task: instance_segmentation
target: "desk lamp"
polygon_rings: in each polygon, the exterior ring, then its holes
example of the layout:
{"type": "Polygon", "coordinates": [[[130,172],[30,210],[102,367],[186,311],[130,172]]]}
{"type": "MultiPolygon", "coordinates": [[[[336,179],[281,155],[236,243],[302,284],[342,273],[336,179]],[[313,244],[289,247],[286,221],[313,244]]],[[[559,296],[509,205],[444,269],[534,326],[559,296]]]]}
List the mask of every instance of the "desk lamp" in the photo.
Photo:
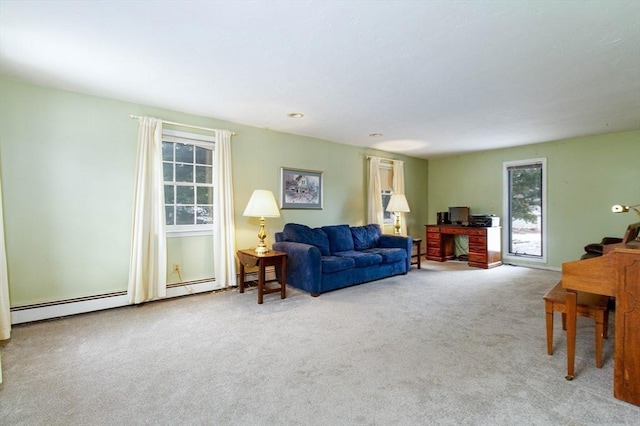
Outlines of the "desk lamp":
{"type": "Polygon", "coordinates": [[[394,227],[395,229],[394,234],[399,235],[401,234],[400,230],[401,226],[401,221],[400,217],[402,212],[410,212],[410,210],[406,198],[404,194],[393,194],[390,199],[386,209],[386,211],[390,212],[394,212],[395,216],[395,222],[394,227]]]}
{"type": "Polygon", "coordinates": [[[640,204],[631,206],[621,205],[614,205],[611,207],[611,211],[615,213],[625,213],[629,211],[630,210],[634,210],[639,217],[640,217],[640,210],[635,207],[640,207],[640,204]]]}
{"type": "MultiPolygon", "coordinates": [[[[638,216],[639,218],[640,216],[640,210],[636,207],[640,207],[640,204],[631,206],[623,205],[614,205],[611,207],[611,211],[615,213],[625,213],[629,211],[630,210],[634,210],[638,216]]],[[[640,242],[640,235],[638,235],[635,240],[640,242]]]]}
{"type": "Polygon", "coordinates": [[[269,252],[264,241],[266,237],[265,226],[265,217],[280,217],[279,210],[276,201],[272,192],[268,190],[261,190],[259,189],[254,191],[249,201],[243,214],[243,216],[260,218],[260,226],[258,235],[259,243],[255,251],[258,254],[265,254],[269,252]]]}

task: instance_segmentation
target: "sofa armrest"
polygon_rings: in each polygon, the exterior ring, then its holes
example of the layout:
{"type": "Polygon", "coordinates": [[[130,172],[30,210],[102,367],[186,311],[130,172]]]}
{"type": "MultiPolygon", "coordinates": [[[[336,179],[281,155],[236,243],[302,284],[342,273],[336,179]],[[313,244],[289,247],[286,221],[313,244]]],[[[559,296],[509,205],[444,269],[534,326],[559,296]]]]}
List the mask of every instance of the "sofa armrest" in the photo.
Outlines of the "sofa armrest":
{"type": "Polygon", "coordinates": [[[411,265],[411,260],[413,240],[411,236],[405,236],[384,234],[380,236],[379,246],[383,248],[402,248],[407,251],[406,272],[410,271],[411,265]]]}
{"type": "Polygon", "coordinates": [[[316,246],[293,242],[277,242],[273,244],[273,249],[287,253],[287,264],[286,279],[287,283],[293,286],[304,290],[314,295],[321,293],[321,274],[322,266],[320,250],[316,246]]]}

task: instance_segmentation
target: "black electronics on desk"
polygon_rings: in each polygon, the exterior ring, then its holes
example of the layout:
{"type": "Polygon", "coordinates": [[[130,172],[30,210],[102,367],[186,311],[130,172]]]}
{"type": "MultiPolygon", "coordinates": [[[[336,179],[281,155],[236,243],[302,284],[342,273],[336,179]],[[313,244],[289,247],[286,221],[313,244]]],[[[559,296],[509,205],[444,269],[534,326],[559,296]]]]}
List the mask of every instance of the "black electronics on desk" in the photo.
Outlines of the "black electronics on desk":
{"type": "Polygon", "coordinates": [[[449,223],[454,224],[462,225],[466,225],[469,223],[470,209],[468,206],[463,207],[462,206],[458,207],[449,207],[448,212],[449,219],[449,223]]]}
{"type": "Polygon", "coordinates": [[[469,226],[476,227],[496,227],[500,226],[500,221],[499,217],[492,215],[474,214],[469,217],[469,226]]]}

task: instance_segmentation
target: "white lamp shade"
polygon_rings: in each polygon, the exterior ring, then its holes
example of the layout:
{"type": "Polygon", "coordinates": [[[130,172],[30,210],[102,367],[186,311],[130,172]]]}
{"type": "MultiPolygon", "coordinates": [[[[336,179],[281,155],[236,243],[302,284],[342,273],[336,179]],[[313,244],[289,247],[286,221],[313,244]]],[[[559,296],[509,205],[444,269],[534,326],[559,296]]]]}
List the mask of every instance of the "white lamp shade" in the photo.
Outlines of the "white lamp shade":
{"type": "Polygon", "coordinates": [[[408,203],[404,194],[393,194],[390,199],[386,209],[386,211],[391,212],[410,212],[409,208],[408,203]]]}
{"type": "Polygon", "coordinates": [[[254,191],[244,211],[243,216],[254,217],[280,217],[279,209],[277,205],[276,201],[272,192],[268,190],[261,190],[259,189],[254,191]]]}

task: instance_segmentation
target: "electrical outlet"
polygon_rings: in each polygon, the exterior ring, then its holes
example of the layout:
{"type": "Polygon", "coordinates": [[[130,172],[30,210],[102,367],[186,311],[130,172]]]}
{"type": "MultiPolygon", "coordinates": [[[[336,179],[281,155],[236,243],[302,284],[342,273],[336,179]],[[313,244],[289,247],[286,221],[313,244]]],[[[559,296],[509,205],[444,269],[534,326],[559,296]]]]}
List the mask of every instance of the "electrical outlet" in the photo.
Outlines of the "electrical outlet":
{"type": "Polygon", "coordinates": [[[180,271],[180,265],[178,264],[174,264],[173,267],[173,272],[176,273],[180,273],[181,269],[180,271]]]}
{"type": "Polygon", "coordinates": [[[495,211],[495,205],[492,204],[490,208],[490,210],[493,214],[495,211]]]}

